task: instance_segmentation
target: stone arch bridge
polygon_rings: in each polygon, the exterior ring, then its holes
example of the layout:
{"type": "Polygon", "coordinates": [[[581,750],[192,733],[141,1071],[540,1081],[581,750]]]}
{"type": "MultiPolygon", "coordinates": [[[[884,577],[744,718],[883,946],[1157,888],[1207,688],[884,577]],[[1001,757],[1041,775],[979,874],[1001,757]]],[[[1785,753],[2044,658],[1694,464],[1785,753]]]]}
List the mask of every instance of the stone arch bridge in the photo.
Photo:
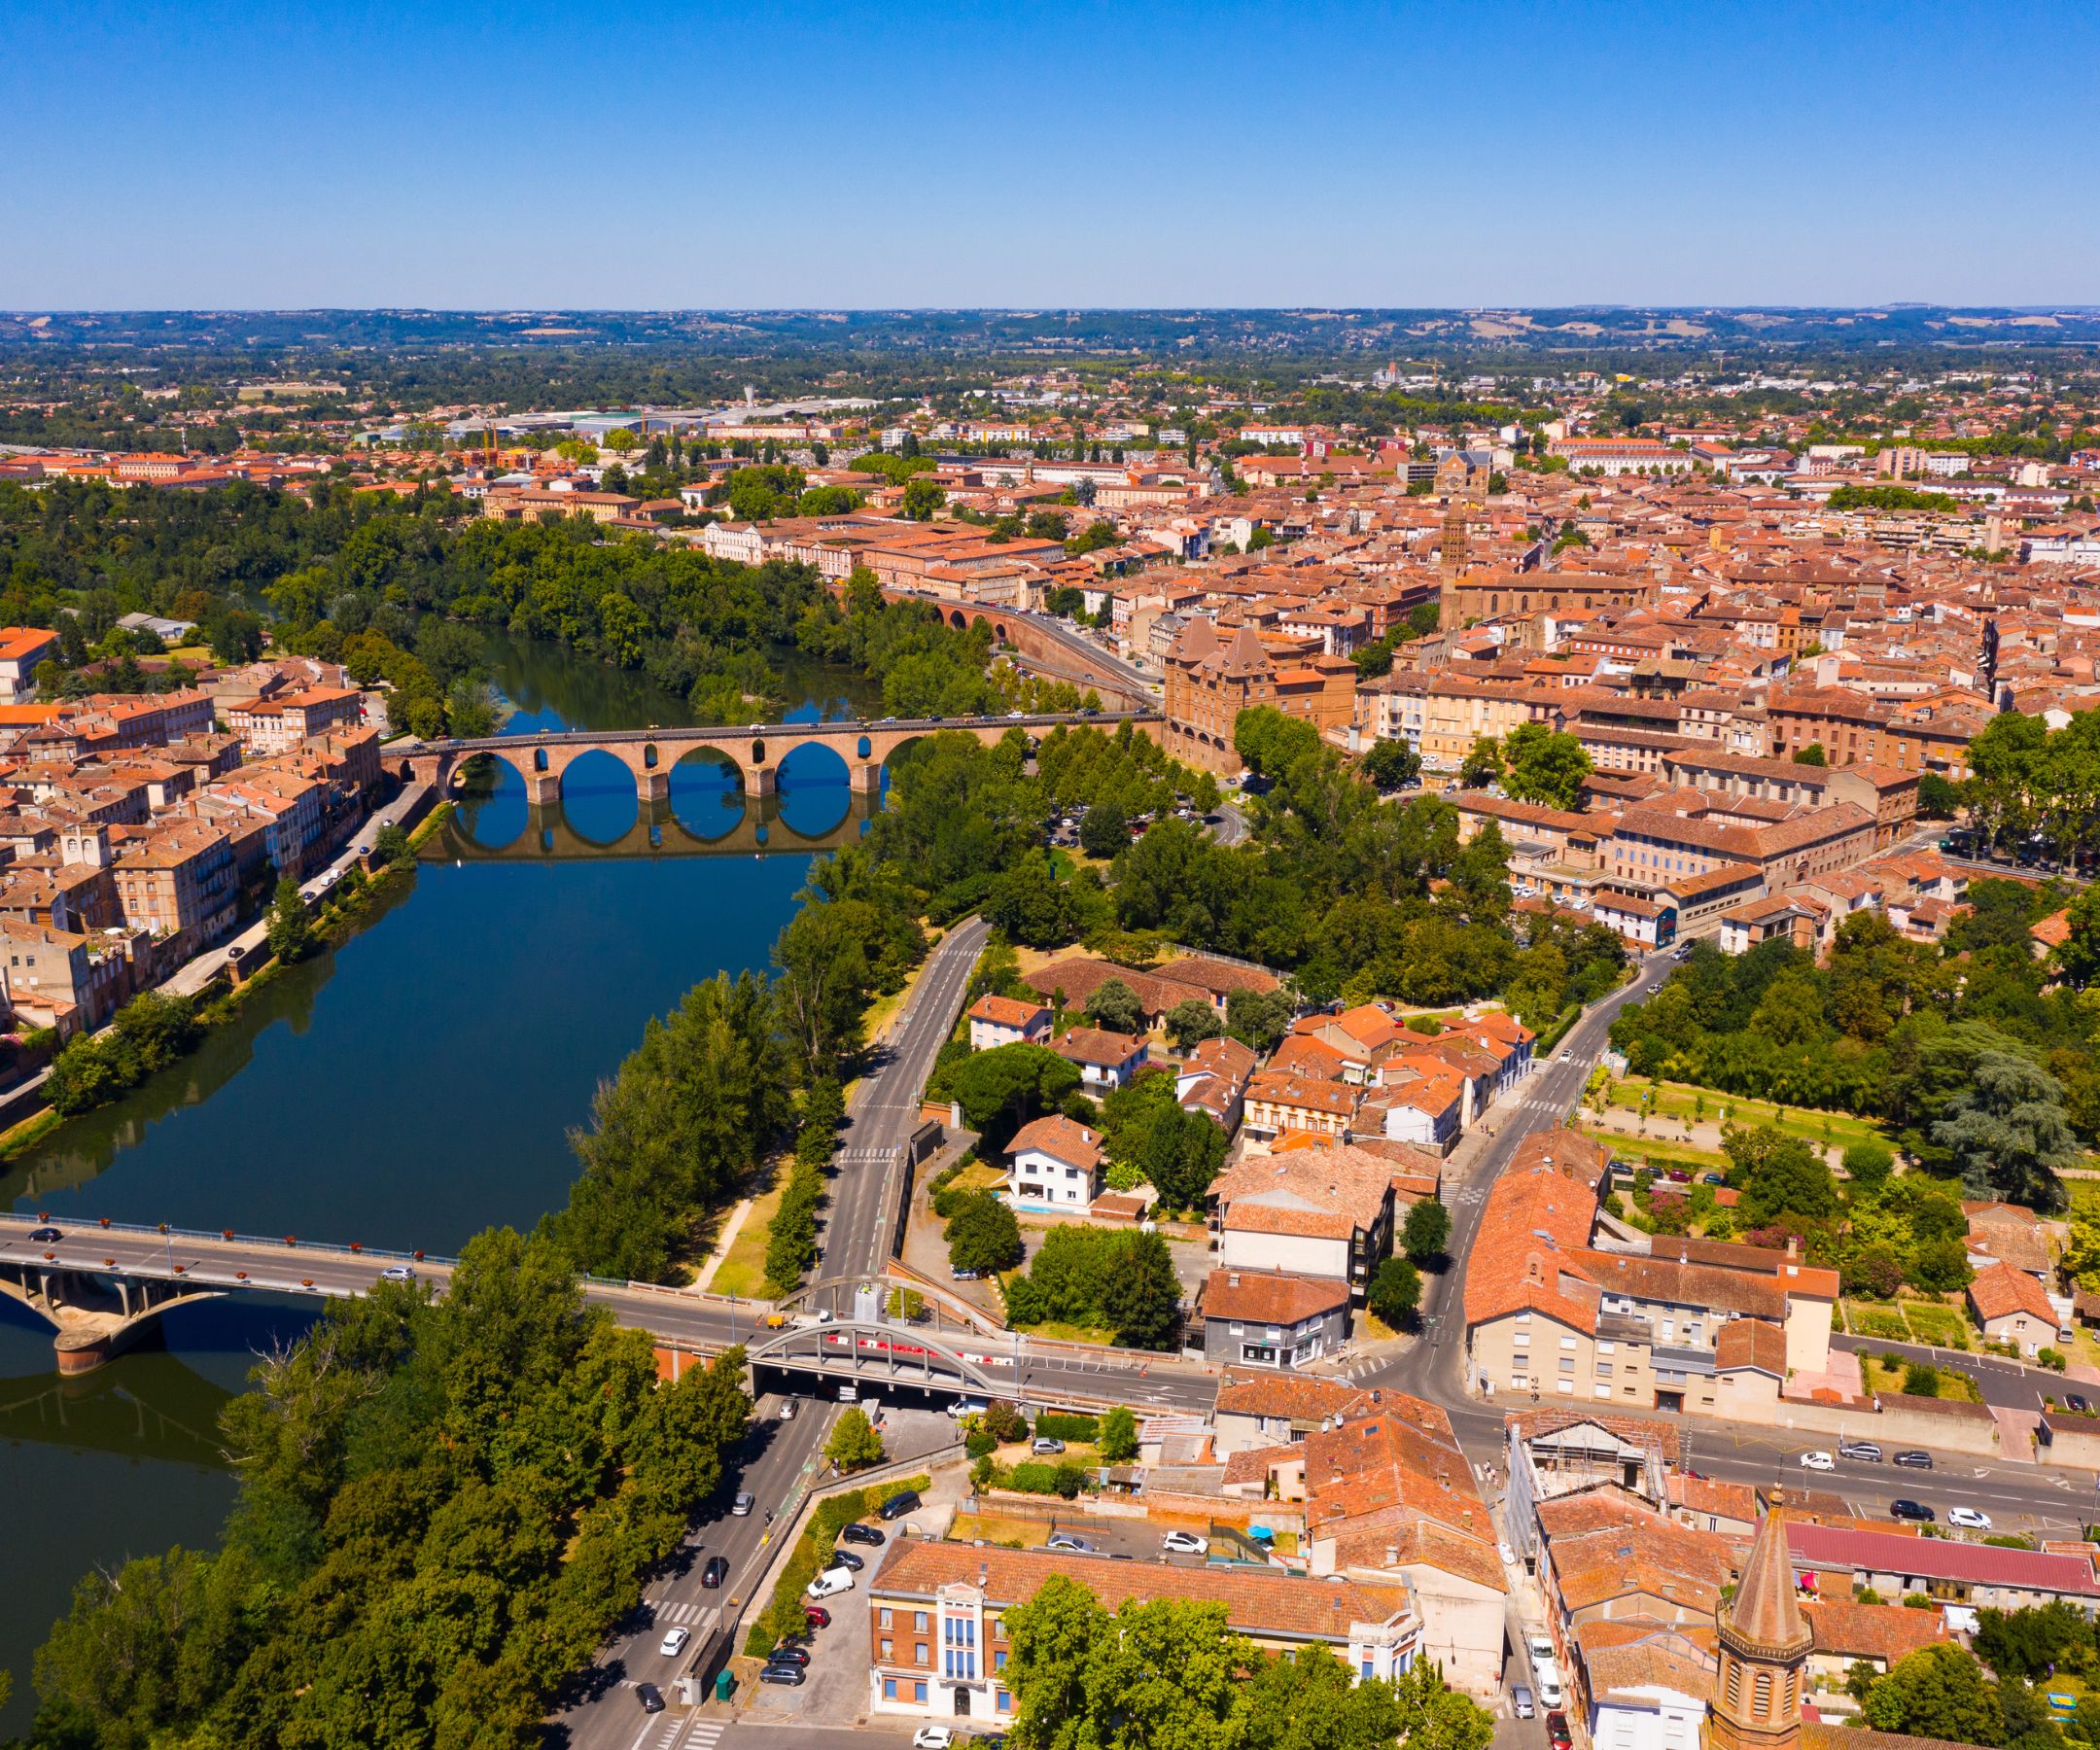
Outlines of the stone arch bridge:
{"type": "Polygon", "coordinates": [[[520,774],[530,804],[546,807],[560,801],[563,775],[586,754],[608,753],[633,774],[639,798],[646,804],[669,799],[672,768],[686,755],[703,754],[736,771],[746,793],[763,797],[778,792],[781,764],[797,752],[813,747],[828,750],[843,762],[855,789],[871,796],[880,790],[882,769],[898,751],[931,734],[962,731],[990,746],[1014,728],[1036,735],[1061,725],[1090,724],[1109,730],[1126,720],[1158,741],[1165,718],[1150,710],[1082,714],[1011,714],[1006,717],[760,723],[743,727],[665,728],[603,731],[562,731],[422,743],[388,750],[384,758],[397,776],[428,783],[442,794],[468,761],[486,755],[508,763],[520,774]]]}

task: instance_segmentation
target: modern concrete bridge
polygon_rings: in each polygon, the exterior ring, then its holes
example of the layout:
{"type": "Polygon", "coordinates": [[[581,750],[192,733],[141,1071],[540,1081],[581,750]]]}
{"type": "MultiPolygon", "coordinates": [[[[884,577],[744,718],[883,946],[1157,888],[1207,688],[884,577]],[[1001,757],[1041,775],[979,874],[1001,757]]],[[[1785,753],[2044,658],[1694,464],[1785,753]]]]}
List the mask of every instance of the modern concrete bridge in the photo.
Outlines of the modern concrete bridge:
{"type": "MultiPolygon", "coordinates": [[[[1207,1369],[1172,1356],[1040,1340],[1003,1329],[957,1295],[907,1272],[822,1279],[778,1306],[641,1283],[586,1278],[585,1297],[683,1354],[710,1355],[741,1344],[752,1367],[856,1385],[863,1395],[908,1388],[945,1395],[1024,1397],[1031,1403],[1093,1410],[1126,1404],[1157,1411],[1207,1407],[1216,1385],[1207,1369]]],[[[53,1328],[59,1373],[84,1374],[111,1359],[173,1307],[219,1295],[261,1292],[320,1299],[364,1296],[395,1271],[442,1293],[457,1260],[349,1244],[12,1213],[0,1215],[0,1289],[53,1328]]]]}
{"type": "Polygon", "coordinates": [[[756,723],[741,727],[660,728],[615,731],[558,731],[405,745],[387,750],[385,761],[402,779],[421,780],[443,795],[462,767],[479,756],[504,760],[520,774],[529,803],[544,807],[559,802],[563,774],[589,753],[608,753],[632,773],[643,804],[669,800],[671,768],[682,758],[698,755],[735,770],[745,793],[761,797],[777,793],[781,764],[801,749],[827,749],[843,762],[854,789],[871,796],[879,792],[883,766],[900,750],[931,734],[961,731],[989,746],[1016,728],[1037,735],[1055,727],[1087,724],[1110,730],[1127,720],[1157,740],[1165,719],[1150,710],[1074,714],[1010,714],[1005,717],[756,723]]]}

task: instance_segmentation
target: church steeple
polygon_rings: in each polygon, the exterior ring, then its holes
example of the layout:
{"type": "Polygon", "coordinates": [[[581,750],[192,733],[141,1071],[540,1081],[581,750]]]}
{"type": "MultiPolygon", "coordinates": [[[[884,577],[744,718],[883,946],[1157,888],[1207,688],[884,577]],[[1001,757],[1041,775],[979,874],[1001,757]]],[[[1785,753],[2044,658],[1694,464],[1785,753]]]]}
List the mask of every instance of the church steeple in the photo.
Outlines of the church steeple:
{"type": "Polygon", "coordinates": [[[1708,1723],[1707,1750],[1799,1750],[1804,1667],[1814,1639],[1800,1610],[1784,1526],[1784,1492],[1780,1489],[1758,1531],[1734,1595],[1716,1609],[1719,1656],[1715,1697],[1708,1723]]]}

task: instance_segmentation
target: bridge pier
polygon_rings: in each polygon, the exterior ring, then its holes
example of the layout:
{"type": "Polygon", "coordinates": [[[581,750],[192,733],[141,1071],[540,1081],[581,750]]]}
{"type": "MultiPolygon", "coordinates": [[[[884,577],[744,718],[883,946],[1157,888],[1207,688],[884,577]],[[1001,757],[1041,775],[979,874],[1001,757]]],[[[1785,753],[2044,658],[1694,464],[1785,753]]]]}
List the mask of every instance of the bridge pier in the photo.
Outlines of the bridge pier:
{"type": "Polygon", "coordinates": [[[635,775],[638,798],[646,807],[650,804],[667,803],[670,797],[670,772],[661,768],[639,771],[635,775]]]}
{"type": "Polygon", "coordinates": [[[880,762],[858,763],[853,769],[852,776],[853,788],[858,794],[875,796],[880,794],[883,768],[880,762]]]}
{"type": "Polygon", "coordinates": [[[528,802],[531,806],[544,808],[558,807],[561,799],[561,782],[559,774],[527,772],[524,777],[528,802]]]}
{"type": "Polygon", "coordinates": [[[778,767],[768,763],[751,770],[745,774],[745,786],[747,794],[761,797],[778,794],[778,767]]]}

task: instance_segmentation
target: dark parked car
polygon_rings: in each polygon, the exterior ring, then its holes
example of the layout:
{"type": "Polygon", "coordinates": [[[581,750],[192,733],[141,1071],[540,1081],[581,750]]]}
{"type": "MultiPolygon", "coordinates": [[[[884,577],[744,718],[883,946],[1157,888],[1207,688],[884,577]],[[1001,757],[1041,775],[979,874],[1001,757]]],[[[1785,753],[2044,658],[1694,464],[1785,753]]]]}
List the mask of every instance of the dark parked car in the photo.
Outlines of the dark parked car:
{"type": "Polygon", "coordinates": [[[885,1542],[885,1534],[878,1528],[862,1522],[850,1522],[841,1529],[840,1538],[843,1542],[880,1548],[885,1542]]]}
{"type": "Polygon", "coordinates": [[[1934,1464],[1931,1452],[1921,1450],[1905,1450],[1895,1452],[1892,1462],[1899,1467],[1933,1470],[1934,1464]]]}
{"type": "Polygon", "coordinates": [[[761,1683],[789,1686],[801,1686],[806,1680],[806,1672],[800,1665],[789,1663],[775,1663],[769,1662],[760,1670],[759,1679],[761,1683]]]}
{"type": "Polygon", "coordinates": [[[1895,1519],[1919,1522],[1930,1522],[1936,1519],[1932,1509],[1908,1498],[1899,1498],[1890,1503],[1890,1514],[1895,1519]]]}
{"type": "Polygon", "coordinates": [[[1550,1741],[1556,1750],[1569,1750],[1572,1745],[1572,1736],[1567,1716],[1564,1711],[1557,1709],[1547,1712],[1546,1723],[1550,1741]]]}
{"type": "Polygon", "coordinates": [[[724,1557],[716,1556],[709,1558],[702,1572],[702,1584],[704,1588],[718,1589],[724,1582],[729,1570],[729,1564],[724,1557]]]}
{"type": "Polygon", "coordinates": [[[768,1664],[788,1664],[807,1666],[810,1662],[810,1654],[808,1648],[792,1643],[784,1643],[773,1650],[767,1657],[768,1664]]]}
{"type": "Polygon", "coordinates": [[[637,1695],[646,1714],[653,1715],[664,1710],[665,1704],[661,1692],[654,1684],[646,1682],[638,1685],[637,1695]]]}
{"type": "Polygon", "coordinates": [[[2090,1406],[2088,1400],[2079,1393],[2068,1393],[2064,1400],[2066,1408],[2081,1415],[2090,1414],[2090,1406]]]}
{"type": "Polygon", "coordinates": [[[31,1242],[43,1244],[55,1243],[64,1238],[61,1230],[52,1226],[42,1226],[29,1231],[26,1238],[31,1242]]]}
{"type": "Polygon", "coordinates": [[[856,1572],[862,1571],[865,1565],[864,1559],[853,1551],[841,1548],[835,1548],[826,1565],[830,1568],[843,1568],[856,1572]]]}
{"type": "Polygon", "coordinates": [[[893,1522],[918,1509],[922,1500],[916,1491],[906,1490],[891,1498],[879,1508],[878,1517],[886,1522],[893,1522]]]}

